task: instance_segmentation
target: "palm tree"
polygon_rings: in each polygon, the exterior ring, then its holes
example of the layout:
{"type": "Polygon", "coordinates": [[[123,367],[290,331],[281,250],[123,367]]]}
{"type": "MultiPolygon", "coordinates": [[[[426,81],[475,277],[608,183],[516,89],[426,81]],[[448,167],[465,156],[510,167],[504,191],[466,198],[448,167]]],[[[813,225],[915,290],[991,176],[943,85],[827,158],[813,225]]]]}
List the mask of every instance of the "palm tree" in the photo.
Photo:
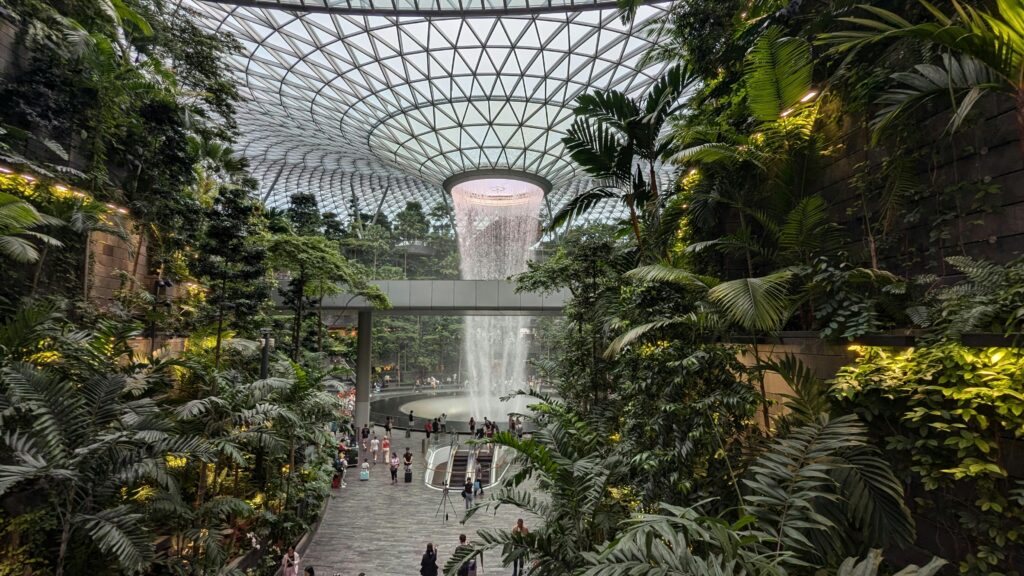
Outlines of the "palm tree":
{"type": "Polygon", "coordinates": [[[33,206],[27,202],[7,193],[0,192],[0,255],[16,262],[23,263],[29,263],[36,262],[40,256],[36,247],[29,239],[36,239],[48,245],[59,247],[63,245],[57,240],[47,235],[34,231],[33,229],[49,225],[59,225],[64,223],[56,218],[42,214],[33,206]]]}
{"type": "Polygon", "coordinates": [[[662,136],[667,120],[680,110],[679,101],[693,88],[694,80],[685,67],[674,66],[641,98],[631,98],[618,90],[598,91],[578,97],[575,110],[577,118],[563,139],[572,159],[597,182],[596,186],[574,197],[553,216],[550,228],[556,228],[581,216],[605,199],[617,199],[628,208],[630,225],[638,247],[643,248],[641,216],[655,225],[660,201],[656,167],[670,149],[670,141],[662,136]]]}
{"type": "Polygon", "coordinates": [[[931,14],[934,21],[915,24],[890,11],[871,6],[861,7],[870,16],[841,18],[858,28],[823,35],[820,41],[836,45],[832,50],[837,53],[852,53],[867,45],[890,40],[909,39],[924,42],[946,50],[940,64],[920,64],[912,71],[892,76],[901,85],[882,96],[880,102],[886,105],[875,120],[875,127],[883,128],[895,119],[926,102],[945,101],[957,109],[950,122],[950,128],[956,130],[981,96],[989,92],[1006,94],[1015,99],[1021,151],[1024,155],[1024,4],[1017,0],[995,0],[994,10],[974,8],[952,0],[954,14],[949,15],[924,0],[919,1],[931,14]]]}

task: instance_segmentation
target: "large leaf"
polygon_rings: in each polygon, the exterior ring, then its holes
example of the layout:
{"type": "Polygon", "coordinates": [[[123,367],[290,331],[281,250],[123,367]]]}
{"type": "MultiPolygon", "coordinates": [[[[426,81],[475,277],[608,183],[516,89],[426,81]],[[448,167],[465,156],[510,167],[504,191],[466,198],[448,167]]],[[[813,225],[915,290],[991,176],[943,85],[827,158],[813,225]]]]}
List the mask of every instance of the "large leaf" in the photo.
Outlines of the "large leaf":
{"type": "Polygon", "coordinates": [[[757,333],[777,331],[783,327],[791,314],[793,303],[790,290],[792,272],[782,271],[760,278],[746,278],[724,282],[711,288],[708,293],[709,300],[720,307],[730,320],[745,330],[757,333]]]}
{"type": "Polygon", "coordinates": [[[1004,88],[992,69],[970,56],[943,54],[942,65],[924,64],[917,65],[913,71],[894,74],[893,79],[899,83],[885,92],[877,101],[883,106],[872,121],[872,127],[877,131],[883,130],[900,117],[928,102],[940,102],[952,106],[955,110],[948,125],[948,130],[953,131],[957,130],[980,97],[990,91],[997,91],[1004,88]]]}
{"type": "Polygon", "coordinates": [[[779,119],[783,112],[798,105],[811,89],[812,73],[811,47],[809,43],[801,38],[783,37],[780,28],[770,28],[757,40],[747,56],[745,66],[745,79],[749,106],[755,117],[762,121],[774,121],[779,119]]]}

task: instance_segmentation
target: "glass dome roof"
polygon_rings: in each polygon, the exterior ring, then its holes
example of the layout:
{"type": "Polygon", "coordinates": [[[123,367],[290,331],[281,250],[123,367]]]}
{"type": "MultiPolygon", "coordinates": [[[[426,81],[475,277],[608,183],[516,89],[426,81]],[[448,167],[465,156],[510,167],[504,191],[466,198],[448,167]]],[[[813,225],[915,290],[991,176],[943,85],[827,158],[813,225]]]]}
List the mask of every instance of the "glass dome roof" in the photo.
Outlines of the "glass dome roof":
{"type": "MultiPolygon", "coordinates": [[[[441,183],[452,175],[480,169],[512,169],[542,176],[554,185],[547,199],[548,213],[590,185],[566,156],[560,141],[572,121],[572,103],[578,95],[594,88],[614,88],[632,95],[644,92],[663,70],[663,65],[641,67],[641,59],[650,44],[637,30],[665,13],[667,4],[642,5],[633,24],[623,24],[613,3],[517,0],[436,0],[432,3],[412,0],[281,0],[222,2],[182,0],[205,29],[234,34],[244,49],[230,61],[240,80],[245,101],[239,108],[240,150],[248,157],[268,205],[284,206],[295,191],[316,194],[321,210],[347,214],[355,197],[360,211],[392,214],[414,199],[429,207],[446,200],[441,183]]],[[[598,217],[613,218],[617,205],[609,203],[598,217]]]]}

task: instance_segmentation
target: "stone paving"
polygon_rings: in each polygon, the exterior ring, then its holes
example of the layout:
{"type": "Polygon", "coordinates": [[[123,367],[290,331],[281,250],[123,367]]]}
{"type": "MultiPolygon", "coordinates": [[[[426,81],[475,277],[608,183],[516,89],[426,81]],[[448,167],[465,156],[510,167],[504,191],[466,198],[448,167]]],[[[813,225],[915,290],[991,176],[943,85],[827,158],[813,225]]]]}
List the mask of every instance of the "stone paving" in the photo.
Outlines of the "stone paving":
{"type": "MultiPolygon", "coordinates": [[[[453,489],[450,495],[452,507],[445,505],[449,515],[448,524],[442,524],[442,513],[435,518],[443,493],[423,485],[424,455],[419,452],[423,434],[414,434],[411,440],[404,439],[404,431],[394,433],[396,451],[401,455],[407,444],[416,456],[413,483],[404,484],[400,469],[398,486],[391,485],[388,467],[380,462],[371,470],[370,481],[359,481],[357,468],[348,469],[346,487],[332,492],[333,497],[318,530],[302,558],[302,567],[313,565],[318,576],[356,576],[363,571],[368,576],[415,576],[419,574],[420,560],[428,541],[439,547],[438,564],[440,570],[458,543],[458,535],[463,532],[473,541],[479,528],[511,528],[521,513],[512,506],[501,506],[496,513],[480,511],[465,525],[460,525],[465,506],[459,494],[461,488],[453,489]]],[[[485,557],[479,576],[511,575],[511,567],[502,567],[496,552],[485,557]]],[[[531,525],[530,518],[526,517],[527,526],[531,525]]]]}

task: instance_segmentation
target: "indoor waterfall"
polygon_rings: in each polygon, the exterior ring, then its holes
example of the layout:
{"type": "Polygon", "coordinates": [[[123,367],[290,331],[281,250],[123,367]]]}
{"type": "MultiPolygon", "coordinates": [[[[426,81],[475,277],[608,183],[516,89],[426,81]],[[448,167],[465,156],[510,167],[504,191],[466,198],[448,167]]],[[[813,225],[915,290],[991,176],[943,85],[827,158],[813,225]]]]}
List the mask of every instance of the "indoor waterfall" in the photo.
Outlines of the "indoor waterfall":
{"type": "MultiPolygon", "coordinates": [[[[469,180],[451,188],[459,243],[462,279],[501,280],[524,271],[539,235],[539,216],[544,193],[540,186],[520,180],[497,178],[469,180]]],[[[530,319],[522,316],[470,316],[465,319],[462,378],[467,388],[473,415],[480,421],[487,417],[500,423],[506,422],[508,412],[521,412],[525,409],[526,399],[503,404],[499,399],[510,391],[526,388],[526,364],[529,341],[526,334],[530,319]]]]}

